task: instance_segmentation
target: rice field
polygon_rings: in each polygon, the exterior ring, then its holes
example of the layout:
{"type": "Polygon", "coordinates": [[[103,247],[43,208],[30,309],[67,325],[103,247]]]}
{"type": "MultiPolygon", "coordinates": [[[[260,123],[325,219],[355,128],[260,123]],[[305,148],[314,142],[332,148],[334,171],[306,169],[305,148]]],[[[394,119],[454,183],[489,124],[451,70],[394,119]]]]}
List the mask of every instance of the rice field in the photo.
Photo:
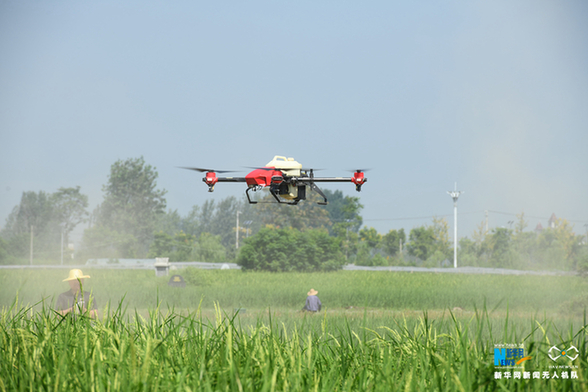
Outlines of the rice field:
{"type": "Polygon", "coordinates": [[[61,390],[102,391],[222,391],[402,391],[587,390],[585,304],[588,294],[588,285],[582,277],[486,276],[348,271],[319,274],[276,274],[191,270],[180,271],[188,285],[184,288],[167,287],[168,278],[156,278],[152,271],[83,270],[92,277],[85,286],[95,294],[100,310],[98,319],[61,317],[51,309],[58,294],[68,288],[61,281],[65,270],[2,270],[0,274],[0,391],[61,390]],[[529,359],[513,368],[494,367],[494,348],[521,343],[529,359]],[[300,312],[309,288],[316,288],[324,305],[322,313],[312,314],[300,312]],[[573,346],[579,353],[575,360],[565,355],[554,361],[549,356],[554,345],[561,349],[573,346]]]}

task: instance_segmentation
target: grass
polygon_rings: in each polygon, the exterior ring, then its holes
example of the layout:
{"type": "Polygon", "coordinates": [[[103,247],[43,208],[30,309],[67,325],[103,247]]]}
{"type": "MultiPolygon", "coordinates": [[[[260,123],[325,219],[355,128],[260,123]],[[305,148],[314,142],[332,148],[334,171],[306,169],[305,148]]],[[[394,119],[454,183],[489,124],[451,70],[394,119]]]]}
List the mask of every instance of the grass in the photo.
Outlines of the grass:
{"type": "Polygon", "coordinates": [[[520,334],[511,328],[512,321],[504,320],[503,330],[491,331],[487,311],[477,311],[472,319],[464,324],[450,313],[446,317],[430,320],[425,312],[418,320],[396,319],[392,325],[375,327],[365,319],[361,328],[352,328],[344,318],[328,316],[306,316],[289,327],[271,313],[244,328],[238,315],[229,316],[217,308],[214,319],[205,319],[199,311],[185,315],[153,309],[147,318],[134,314],[127,315],[121,303],[116,309],[107,310],[101,320],[63,318],[44,308],[37,312],[15,306],[1,312],[0,350],[4,354],[0,366],[0,391],[49,390],[110,391],[156,390],[215,391],[219,390],[240,391],[379,391],[402,390],[426,391],[563,390],[584,390],[587,386],[585,333],[583,329],[562,334],[548,325],[538,324],[528,333],[520,334]],[[579,380],[495,380],[493,362],[493,344],[497,342],[524,342],[532,359],[519,370],[528,372],[551,370],[546,352],[552,343],[548,335],[553,335],[566,345],[573,341],[582,354],[576,362],[579,380]],[[481,338],[489,334],[491,339],[481,338]]]}
{"type": "MultiPolygon", "coordinates": [[[[211,310],[216,302],[223,309],[242,307],[249,309],[299,309],[303,306],[307,291],[312,287],[319,291],[319,296],[327,309],[363,308],[399,311],[414,311],[453,309],[457,307],[470,311],[484,306],[504,312],[508,306],[511,311],[532,314],[562,315],[570,312],[570,306],[576,306],[575,312],[581,312],[584,302],[588,297],[588,281],[578,276],[517,276],[382,272],[366,271],[343,271],[327,273],[246,273],[235,270],[207,270],[187,269],[180,272],[187,282],[185,289],[167,287],[168,277],[155,278],[153,270],[124,270],[84,269],[92,278],[86,281],[87,289],[92,290],[99,305],[104,306],[107,302],[118,303],[123,297],[130,308],[155,308],[159,298],[165,306],[194,310],[203,296],[202,308],[211,310]]],[[[17,294],[21,303],[35,303],[44,298],[51,303],[59,293],[68,289],[67,284],[61,282],[68,272],[59,269],[33,270],[0,270],[0,307],[9,306],[17,294]]]]}
{"type": "Polygon", "coordinates": [[[188,284],[184,289],[167,287],[167,278],[156,278],[152,271],[83,270],[91,276],[85,288],[93,290],[101,310],[99,319],[61,317],[50,309],[58,293],[67,289],[63,280],[64,270],[2,270],[0,277],[0,391],[48,390],[129,391],[137,390],[228,391],[368,391],[412,390],[416,391],[587,390],[587,385],[584,301],[587,297],[588,284],[580,277],[496,276],[345,271],[320,274],[276,274],[191,270],[181,271],[188,284]],[[530,360],[523,363],[521,371],[577,371],[579,379],[495,379],[494,344],[523,343],[530,360]],[[317,288],[326,310],[316,315],[299,312],[309,287],[317,288]],[[563,348],[572,344],[580,350],[580,357],[572,362],[562,358],[556,364],[546,354],[553,345],[563,348]],[[233,311],[242,307],[246,312],[233,311]]]}

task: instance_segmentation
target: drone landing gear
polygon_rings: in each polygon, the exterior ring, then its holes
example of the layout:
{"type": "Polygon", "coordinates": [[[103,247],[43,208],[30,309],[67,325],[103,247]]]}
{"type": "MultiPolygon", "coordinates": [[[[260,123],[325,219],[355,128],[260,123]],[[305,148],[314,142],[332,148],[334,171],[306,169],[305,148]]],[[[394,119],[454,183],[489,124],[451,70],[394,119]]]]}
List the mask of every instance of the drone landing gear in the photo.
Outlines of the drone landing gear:
{"type": "Polygon", "coordinates": [[[263,187],[257,186],[253,187],[251,187],[247,188],[246,193],[246,194],[249,204],[257,204],[258,202],[259,201],[252,200],[249,193],[252,189],[254,192],[256,191],[262,188],[263,187]]]}
{"type": "MultiPolygon", "coordinates": [[[[297,197],[289,201],[285,201],[285,199],[281,198],[280,195],[281,194],[279,186],[270,186],[269,191],[278,204],[296,205],[302,200],[306,200],[306,185],[299,185],[297,191],[297,197]]],[[[307,185],[311,188],[310,189],[318,193],[324,200],[316,204],[322,205],[326,205],[328,204],[326,196],[318,186],[313,182],[312,182],[307,185]]],[[[247,187],[246,194],[249,204],[258,204],[260,201],[253,200],[249,192],[254,191],[255,192],[264,188],[261,186],[247,187]]],[[[282,191],[287,193],[287,188],[282,191]]]]}
{"type": "Polygon", "coordinates": [[[322,205],[326,205],[328,204],[327,199],[325,195],[319,187],[313,182],[311,182],[310,185],[311,190],[315,191],[316,192],[321,196],[322,196],[324,200],[323,202],[319,202],[316,204],[322,205]]]}

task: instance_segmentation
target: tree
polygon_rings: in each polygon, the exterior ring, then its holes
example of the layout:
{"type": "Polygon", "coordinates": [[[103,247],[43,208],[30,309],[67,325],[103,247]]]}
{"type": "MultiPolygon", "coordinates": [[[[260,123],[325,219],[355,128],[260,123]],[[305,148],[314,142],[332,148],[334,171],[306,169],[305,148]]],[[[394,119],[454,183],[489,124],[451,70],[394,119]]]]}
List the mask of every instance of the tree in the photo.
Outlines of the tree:
{"type": "Polygon", "coordinates": [[[176,232],[184,230],[184,219],[180,215],[177,210],[171,210],[171,209],[166,212],[156,215],[156,221],[155,230],[158,232],[163,232],[170,235],[174,235],[176,232]]]}
{"type": "Polygon", "coordinates": [[[328,228],[332,224],[325,206],[316,203],[323,200],[316,192],[307,192],[307,200],[301,201],[297,206],[291,206],[277,203],[271,194],[267,194],[256,206],[256,216],[261,222],[263,226],[270,225],[283,228],[291,227],[299,230],[303,230],[321,228],[328,228]]]}
{"type": "Polygon", "coordinates": [[[201,233],[196,247],[193,253],[195,259],[199,261],[220,263],[226,261],[227,253],[226,248],[222,245],[220,236],[216,236],[209,233],[201,233]]]}
{"type": "Polygon", "coordinates": [[[517,221],[515,227],[515,235],[517,235],[521,234],[528,225],[528,223],[525,219],[524,214],[525,216],[524,212],[520,212],[522,213],[516,215],[517,219],[517,221]]]}
{"type": "MultiPolygon", "coordinates": [[[[136,238],[138,246],[137,257],[145,256],[153,237],[157,216],[165,212],[166,202],[164,196],[167,191],[157,189],[157,181],[158,174],[155,168],[145,163],[144,158],[140,157],[135,159],[119,160],[112,165],[107,184],[103,185],[104,200],[97,212],[96,224],[107,228],[113,232],[129,234],[136,238]]],[[[122,253],[120,257],[130,257],[131,253],[122,253]]]]}
{"type": "Polygon", "coordinates": [[[234,249],[236,234],[236,222],[237,212],[242,210],[242,204],[238,202],[234,195],[221,200],[217,206],[212,220],[209,224],[209,229],[205,231],[215,235],[220,236],[222,245],[230,249],[234,249]]]}
{"type": "Polygon", "coordinates": [[[0,264],[8,264],[9,256],[9,252],[8,245],[5,240],[1,237],[0,238],[0,264]]]}
{"type": "Polygon", "coordinates": [[[435,243],[435,247],[434,251],[438,251],[445,257],[449,257],[452,253],[452,248],[449,239],[449,228],[446,218],[441,218],[433,217],[433,226],[432,224],[433,235],[435,243]]]}
{"type": "Polygon", "coordinates": [[[46,228],[52,224],[53,212],[53,205],[51,201],[50,195],[42,191],[36,192],[28,191],[30,192],[23,192],[19,206],[14,207],[6,222],[5,228],[5,232],[8,236],[26,233],[30,233],[32,225],[34,228],[34,232],[40,236],[46,232],[46,228]]]}
{"type": "Polygon", "coordinates": [[[485,222],[483,221],[477,226],[477,230],[474,230],[472,237],[472,239],[475,243],[477,247],[477,250],[480,251],[483,243],[485,239],[488,234],[488,232],[485,227],[485,222]]]}
{"type": "Polygon", "coordinates": [[[387,234],[382,237],[382,246],[384,251],[389,255],[393,257],[399,254],[401,244],[406,244],[406,235],[403,228],[399,230],[390,230],[387,234]]]}
{"type": "Polygon", "coordinates": [[[75,188],[61,188],[53,194],[48,194],[43,191],[35,192],[23,192],[19,206],[14,207],[7,219],[5,227],[2,232],[2,236],[6,239],[6,249],[9,254],[16,257],[25,257],[29,252],[32,226],[35,254],[44,258],[55,258],[60,254],[61,236],[62,230],[67,239],[68,234],[87,216],[87,196],[82,194],[79,186],[75,188]]]}
{"type": "Polygon", "coordinates": [[[239,250],[237,262],[245,270],[264,270],[276,272],[281,271],[323,271],[340,269],[344,263],[345,259],[339,247],[337,239],[329,236],[326,230],[311,229],[302,231],[291,228],[279,228],[265,227],[253,236],[246,239],[244,244],[239,250]]]}
{"type": "Polygon", "coordinates": [[[411,229],[409,236],[409,241],[407,245],[408,253],[410,255],[418,258],[423,261],[427,260],[427,258],[433,254],[435,250],[435,235],[432,227],[421,226],[416,228],[411,229]]]}
{"type": "Polygon", "coordinates": [[[359,232],[360,241],[365,242],[369,248],[374,249],[379,248],[382,237],[375,228],[372,227],[368,228],[362,228],[359,232]]]}
{"type": "Polygon", "coordinates": [[[129,233],[115,231],[105,226],[100,225],[96,225],[84,230],[84,234],[82,242],[82,251],[84,255],[89,258],[132,258],[139,257],[139,245],[136,237],[129,233]]]}
{"type": "Polygon", "coordinates": [[[148,258],[167,257],[173,261],[173,254],[175,250],[175,242],[173,236],[166,232],[162,231],[154,233],[154,239],[150,246],[148,258]]]}
{"type": "Polygon", "coordinates": [[[557,219],[554,228],[549,228],[543,229],[537,238],[537,247],[539,251],[537,258],[540,264],[549,267],[553,267],[559,269],[567,269],[575,267],[573,264],[576,259],[576,255],[580,249],[581,236],[575,236],[572,225],[566,219],[557,219]]]}
{"type": "Polygon", "coordinates": [[[328,200],[328,204],[324,207],[328,213],[329,218],[332,223],[330,230],[331,235],[336,235],[340,236],[342,232],[350,230],[356,233],[358,232],[363,223],[363,220],[359,213],[363,207],[359,202],[359,197],[343,196],[343,192],[339,190],[334,191],[324,190],[324,192],[328,200]]]}
{"type": "Polygon", "coordinates": [[[472,240],[466,237],[464,237],[459,240],[458,257],[459,261],[462,266],[478,266],[479,261],[478,252],[479,246],[472,240]]]}
{"type": "Polygon", "coordinates": [[[490,261],[493,266],[504,267],[512,267],[515,263],[514,253],[511,246],[512,240],[512,232],[510,229],[502,228],[495,228],[492,232],[488,239],[487,238],[490,252],[490,261]]]}
{"type": "Polygon", "coordinates": [[[59,224],[63,231],[65,242],[68,243],[70,232],[79,224],[85,222],[88,215],[87,209],[88,207],[88,196],[80,193],[80,186],[73,188],[59,188],[58,191],[51,195],[51,201],[53,205],[54,217],[59,224]]]}

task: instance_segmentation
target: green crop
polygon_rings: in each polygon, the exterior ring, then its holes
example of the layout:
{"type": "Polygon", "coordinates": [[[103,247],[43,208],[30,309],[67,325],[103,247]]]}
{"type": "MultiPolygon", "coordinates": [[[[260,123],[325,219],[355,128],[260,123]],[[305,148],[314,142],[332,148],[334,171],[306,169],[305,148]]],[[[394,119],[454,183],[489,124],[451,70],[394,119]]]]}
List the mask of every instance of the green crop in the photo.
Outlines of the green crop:
{"type": "Polygon", "coordinates": [[[585,332],[583,328],[563,334],[547,322],[536,320],[531,332],[520,336],[509,320],[498,330],[492,330],[488,310],[476,311],[468,321],[462,321],[450,313],[432,321],[425,312],[417,320],[395,319],[392,325],[376,326],[364,315],[361,327],[355,328],[342,316],[308,315],[287,325],[270,312],[250,325],[242,326],[239,313],[228,316],[217,306],[213,320],[204,319],[199,310],[187,315],[153,309],[146,318],[136,313],[126,314],[121,303],[116,309],[107,310],[101,320],[63,317],[45,308],[33,313],[29,308],[19,308],[16,304],[0,314],[1,325],[0,344],[0,391],[59,390],[94,391],[171,391],[309,391],[388,391],[392,390],[443,391],[546,390],[583,390],[587,385],[585,332]],[[549,370],[550,361],[545,353],[554,340],[575,343],[581,354],[576,362],[579,379],[555,380],[494,379],[493,343],[520,342],[525,344],[532,359],[524,363],[525,371],[549,370]]]}
{"type": "Polygon", "coordinates": [[[391,391],[587,390],[587,357],[585,337],[587,285],[581,277],[491,276],[344,271],[329,273],[245,273],[238,271],[181,270],[187,284],[186,288],[167,287],[168,278],[156,278],[152,271],[83,270],[91,276],[85,287],[93,292],[99,305],[99,319],[62,317],[51,308],[58,293],[65,290],[62,270],[24,271],[2,271],[0,278],[0,391],[170,391],[391,391]],[[522,343],[529,358],[518,370],[522,372],[575,371],[579,379],[495,379],[495,372],[506,372],[494,367],[494,345],[522,343]],[[317,288],[325,310],[317,315],[300,311],[309,288],[317,288]],[[573,346],[579,350],[578,359],[551,361],[547,352],[555,345],[561,348],[573,346]]]}

